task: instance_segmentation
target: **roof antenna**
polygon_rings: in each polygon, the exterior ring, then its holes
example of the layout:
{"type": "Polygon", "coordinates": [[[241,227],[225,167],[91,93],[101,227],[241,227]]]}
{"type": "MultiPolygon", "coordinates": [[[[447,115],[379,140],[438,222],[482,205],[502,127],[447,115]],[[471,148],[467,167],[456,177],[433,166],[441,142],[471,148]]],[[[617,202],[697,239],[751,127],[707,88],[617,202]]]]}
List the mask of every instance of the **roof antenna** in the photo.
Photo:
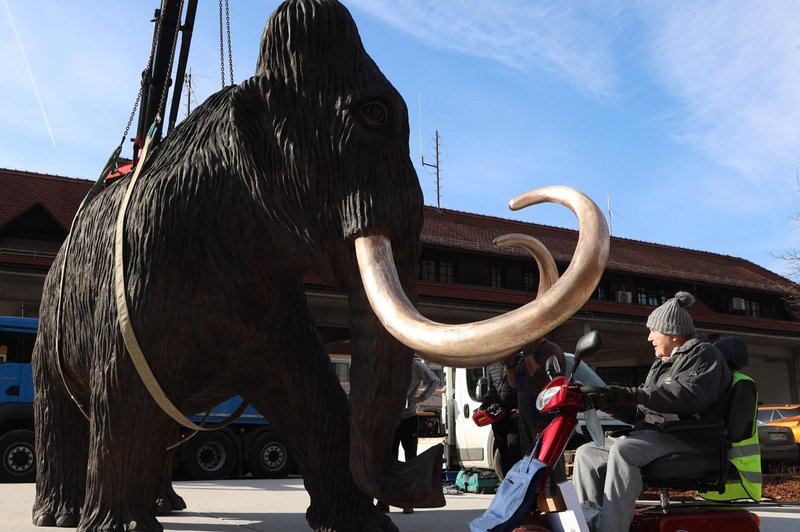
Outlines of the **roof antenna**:
{"type": "Polygon", "coordinates": [[[438,125],[435,130],[435,164],[425,163],[422,147],[422,124],[421,101],[421,93],[419,96],[419,112],[420,134],[420,153],[422,166],[434,167],[436,171],[436,204],[437,210],[441,210],[441,191],[440,168],[439,156],[440,152],[440,139],[438,129],[438,125]]]}
{"type": "Polygon", "coordinates": [[[440,202],[441,198],[441,190],[440,171],[439,154],[440,140],[438,128],[435,131],[435,164],[426,163],[423,155],[422,160],[422,165],[435,168],[436,172],[436,201],[437,209],[441,211],[441,206],[440,202]]]}
{"type": "Polygon", "coordinates": [[[612,220],[615,215],[619,217],[624,220],[626,219],[618,213],[612,209],[610,195],[607,195],[607,210],[608,214],[607,215],[608,219],[609,231],[609,236],[612,236],[612,220]]]}

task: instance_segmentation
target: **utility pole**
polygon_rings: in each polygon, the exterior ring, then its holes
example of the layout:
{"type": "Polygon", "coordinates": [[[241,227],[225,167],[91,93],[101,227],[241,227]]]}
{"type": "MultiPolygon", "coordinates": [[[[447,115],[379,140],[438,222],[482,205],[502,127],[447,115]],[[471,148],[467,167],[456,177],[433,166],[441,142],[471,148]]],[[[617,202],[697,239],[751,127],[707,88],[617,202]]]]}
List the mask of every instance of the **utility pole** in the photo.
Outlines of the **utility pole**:
{"type": "Polygon", "coordinates": [[[191,66],[188,73],[185,77],[186,78],[187,92],[186,113],[187,118],[191,112],[191,104],[193,89],[193,83],[192,79],[191,66]]]}
{"type": "Polygon", "coordinates": [[[435,131],[435,164],[429,164],[424,161],[424,155],[422,155],[422,165],[431,167],[436,169],[436,199],[437,209],[441,208],[440,204],[441,194],[440,172],[439,151],[439,144],[440,146],[439,138],[438,127],[435,131]]]}

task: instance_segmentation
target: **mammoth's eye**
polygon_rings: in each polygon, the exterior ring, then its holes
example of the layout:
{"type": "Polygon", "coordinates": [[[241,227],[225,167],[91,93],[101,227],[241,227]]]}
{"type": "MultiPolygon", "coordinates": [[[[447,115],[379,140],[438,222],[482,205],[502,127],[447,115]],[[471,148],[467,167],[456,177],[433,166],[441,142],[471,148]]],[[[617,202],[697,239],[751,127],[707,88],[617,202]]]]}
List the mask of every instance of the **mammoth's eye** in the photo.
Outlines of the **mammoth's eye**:
{"type": "Polygon", "coordinates": [[[388,123],[389,113],[386,104],[378,100],[372,100],[363,104],[359,107],[360,115],[365,125],[371,128],[382,128],[388,123]]]}

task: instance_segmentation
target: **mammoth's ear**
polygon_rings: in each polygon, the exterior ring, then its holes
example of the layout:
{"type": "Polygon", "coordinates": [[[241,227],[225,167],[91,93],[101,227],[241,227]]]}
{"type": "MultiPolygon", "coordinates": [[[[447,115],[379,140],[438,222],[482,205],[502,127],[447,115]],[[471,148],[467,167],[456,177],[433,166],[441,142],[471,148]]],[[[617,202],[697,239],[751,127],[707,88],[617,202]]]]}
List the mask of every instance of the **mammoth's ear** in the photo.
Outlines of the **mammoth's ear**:
{"type": "Polygon", "coordinates": [[[279,124],[286,122],[277,116],[273,110],[281,108],[280,103],[273,101],[276,95],[282,92],[274,90],[273,82],[267,77],[256,76],[247,80],[234,89],[231,102],[231,119],[233,126],[232,147],[239,157],[252,158],[247,164],[254,164],[258,168],[268,168],[271,161],[275,161],[280,154],[278,135],[279,124]]]}

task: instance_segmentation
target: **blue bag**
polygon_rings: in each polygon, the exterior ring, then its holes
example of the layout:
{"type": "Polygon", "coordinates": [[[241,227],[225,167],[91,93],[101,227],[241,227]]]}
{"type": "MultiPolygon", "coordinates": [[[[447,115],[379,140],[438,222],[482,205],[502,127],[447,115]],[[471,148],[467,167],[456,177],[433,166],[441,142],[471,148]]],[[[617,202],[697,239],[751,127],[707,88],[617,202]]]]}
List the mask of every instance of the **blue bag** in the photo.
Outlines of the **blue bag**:
{"type": "Polygon", "coordinates": [[[500,485],[494,498],[484,514],[469,523],[471,532],[511,532],[534,503],[536,498],[536,486],[548,470],[547,465],[527,454],[509,470],[504,480],[500,485]]]}

